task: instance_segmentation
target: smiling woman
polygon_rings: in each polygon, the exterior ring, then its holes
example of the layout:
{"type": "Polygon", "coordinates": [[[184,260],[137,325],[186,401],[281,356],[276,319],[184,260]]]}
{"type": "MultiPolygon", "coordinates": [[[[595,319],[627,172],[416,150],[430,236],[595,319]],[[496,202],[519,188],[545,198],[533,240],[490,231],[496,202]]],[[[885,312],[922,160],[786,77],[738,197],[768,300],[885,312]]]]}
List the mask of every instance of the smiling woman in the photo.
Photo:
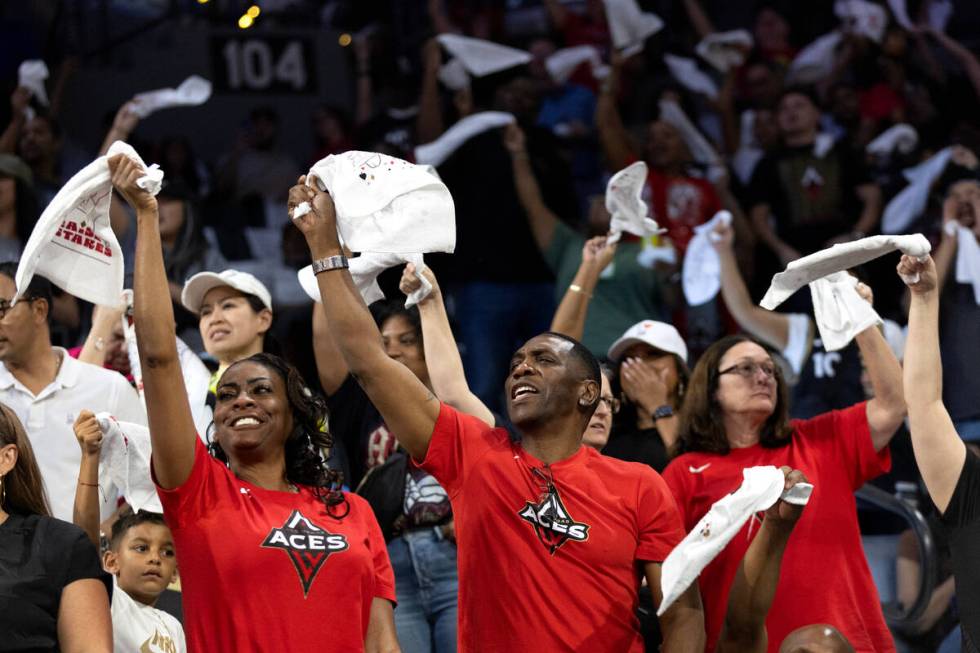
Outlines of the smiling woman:
{"type": "MultiPolygon", "coordinates": [[[[135,183],[145,172],[128,159],[118,156],[110,160],[113,185],[137,211],[138,232],[134,295],[136,327],[152,445],[152,470],[180,563],[188,650],[397,651],[393,622],[394,580],[381,532],[367,501],[339,490],[340,476],[326,469],[318,448],[329,443],[329,436],[317,427],[326,415],[323,402],[307,389],[297,371],[275,356],[258,353],[228,367],[218,382],[211,455],[196,434],[187,399],[174,336],[174,320],[165,276],[155,199],[135,183]],[[322,623],[325,613],[330,615],[329,636],[309,624],[322,623]]],[[[235,337],[238,326],[253,324],[247,316],[240,322],[227,315],[209,326],[208,335],[216,343],[235,337]]],[[[222,282],[189,294],[200,299],[191,303],[206,308],[214,294],[241,281],[241,273],[214,275],[222,282]]],[[[230,314],[239,309],[222,296],[214,305],[230,314]]]]}

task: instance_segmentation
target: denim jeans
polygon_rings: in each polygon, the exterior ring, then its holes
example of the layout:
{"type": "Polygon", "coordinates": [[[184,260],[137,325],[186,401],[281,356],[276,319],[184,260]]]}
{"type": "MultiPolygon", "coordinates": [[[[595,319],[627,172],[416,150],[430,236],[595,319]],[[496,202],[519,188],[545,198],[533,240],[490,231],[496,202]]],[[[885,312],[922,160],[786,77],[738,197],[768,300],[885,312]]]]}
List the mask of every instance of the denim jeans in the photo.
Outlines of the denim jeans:
{"type": "Polygon", "coordinates": [[[512,355],[526,340],[548,330],[555,310],[553,283],[506,283],[472,282],[457,288],[454,294],[455,306],[455,319],[459,328],[459,336],[466,348],[461,352],[469,387],[493,412],[504,413],[503,384],[512,355]]]}
{"type": "Polygon", "coordinates": [[[458,583],[456,544],[436,534],[435,529],[423,529],[409,532],[391,541],[388,546],[389,556],[394,570],[398,605],[394,613],[395,624],[402,653],[455,653],[457,642],[457,605],[458,583]]]}

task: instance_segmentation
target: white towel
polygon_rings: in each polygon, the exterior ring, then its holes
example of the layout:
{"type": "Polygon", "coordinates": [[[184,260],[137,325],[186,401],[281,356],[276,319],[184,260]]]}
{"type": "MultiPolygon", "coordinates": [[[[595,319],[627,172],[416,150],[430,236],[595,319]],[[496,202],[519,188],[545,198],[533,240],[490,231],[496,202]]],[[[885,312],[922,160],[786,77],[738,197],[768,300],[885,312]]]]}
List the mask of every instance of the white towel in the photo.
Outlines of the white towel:
{"type": "MultiPolygon", "coordinates": [[[[410,308],[417,304],[430,294],[432,289],[431,284],[423,274],[425,266],[422,254],[366,254],[350,259],[350,274],[366,305],[385,298],[376,278],[386,269],[407,263],[414,264],[416,277],[423,286],[406,297],[405,308],[410,308]]],[[[303,289],[311,299],[318,303],[322,301],[317,282],[311,266],[307,266],[297,272],[297,277],[303,289]]]]}
{"type": "Polygon", "coordinates": [[[43,60],[25,60],[19,65],[18,72],[18,85],[29,89],[38,102],[45,106],[49,106],[49,100],[46,92],[45,81],[49,75],[49,70],[43,60]]]}
{"type": "Polygon", "coordinates": [[[663,58],[668,69],[676,81],[692,92],[704,95],[710,99],[717,100],[719,92],[718,86],[711,77],[700,69],[694,59],[667,54],[663,58]]]}
{"type": "Polygon", "coordinates": [[[822,132],[817,134],[814,141],[813,150],[814,155],[818,158],[824,158],[832,149],[836,141],[832,134],[822,132]]]}
{"type": "Polygon", "coordinates": [[[470,87],[470,78],[461,60],[457,58],[453,58],[445,64],[441,66],[437,76],[441,83],[451,90],[458,91],[470,87]]]}
{"type": "Polygon", "coordinates": [[[872,306],[859,295],[856,289],[857,279],[846,272],[837,272],[809,283],[813,302],[815,318],[824,349],[828,351],[836,351],[843,348],[853,340],[855,336],[870,327],[882,324],[882,320],[872,306]]]}
{"type": "MultiPolygon", "coordinates": [[[[15,281],[19,298],[34,275],[38,273],[73,296],[100,305],[116,305],[123,290],[124,264],[121,250],[109,220],[109,208],[112,190],[111,179],[107,159],[116,154],[124,154],[145,167],[137,153],[126,143],[118,141],[111,145],[106,155],[98,158],[73,176],[61,189],[45,209],[26,243],[17,269],[15,281]]],[[[154,195],[158,193],[164,173],[154,164],[137,183],[154,195]]]]}
{"type": "Polygon", "coordinates": [[[678,129],[690,152],[696,161],[709,167],[722,165],[721,159],[717,152],[703,135],[691,122],[677,103],[672,100],[663,99],[659,101],[660,118],[678,129]]]}
{"type": "Polygon", "coordinates": [[[212,85],[207,79],[193,74],[187,78],[176,88],[164,88],[137,94],[133,99],[132,111],[140,118],[144,119],[153,113],[159,110],[177,106],[194,106],[203,104],[210,98],[212,91],[212,85]]]}
{"type": "Polygon", "coordinates": [[[905,29],[910,31],[914,29],[914,26],[908,14],[907,9],[906,0],[888,0],[888,4],[891,11],[897,22],[905,29]]]}
{"type": "Polygon", "coordinates": [[[337,155],[331,155],[313,165],[308,174],[308,184],[315,175],[324,189],[331,194],[336,210],[338,230],[343,240],[353,251],[379,253],[453,252],[456,238],[454,205],[448,187],[425,167],[383,154],[353,150],[337,155]]]}
{"type": "Polygon", "coordinates": [[[527,64],[532,60],[532,56],[527,52],[485,40],[445,33],[436,37],[444,49],[454,58],[458,59],[469,74],[477,77],[481,77],[499,72],[518,66],[527,64]]]}
{"type": "Polygon", "coordinates": [[[848,31],[867,37],[877,43],[881,43],[888,21],[887,13],[882,6],[863,0],[835,0],[835,13],[848,31]]]}
{"type": "Polygon", "coordinates": [[[662,29],[664,25],[663,21],[655,14],[642,11],[635,0],[604,0],[607,20],[613,44],[616,49],[623,51],[623,55],[630,56],[642,51],[645,40],[662,29]]]}
{"type": "Polygon", "coordinates": [[[644,162],[636,162],[612,176],[608,182],[605,197],[605,207],[611,216],[610,227],[610,234],[607,244],[617,243],[624,231],[643,237],[661,232],[655,220],[649,218],[650,210],[642,196],[647,181],[648,169],[644,162]]]}
{"type": "Polygon", "coordinates": [[[599,50],[595,46],[587,45],[581,45],[558,50],[546,59],[545,66],[553,81],[558,84],[563,84],[568,81],[574,71],[581,65],[586,62],[590,64],[593,76],[598,79],[606,77],[609,72],[609,67],[603,64],[599,50]]]}
{"type": "Polygon", "coordinates": [[[957,283],[972,284],[976,303],[980,306],[980,246],[975,235],[971,229],[958,224],[957,231],[957,244],[956,279],[957,283]]]}
{"type": "Polygon", "coordinates": [[[786,75],[788,84],[813,84],[825,78],[832,72],[835,59],[835,52],[843,37],[839,30],[835,30],[816,39],[801,50],[790,64],[786,75]]]}
{"type": "Polygon", "coordinates": [[[695,306],[703,304],[713,299],[721,289],[721,266],[719,256],[712,244],[716,237],[713,231],[719,224],[731,225],[732,215],[726,210],[718,211],[707,223],[694,227],[694,234],[685,253],[682,272],[682,287],[688,306],[695,306]]]}
{"type": "Polygon", "coordinates": [[[722,73],[726,73],[731,68],[741,66],[745,61],[747,52],[753,47],[754,43],[752,36],[747,30],[740,29],[732,31],[712,33],[700,41],[695,48],[696,53],[722,73]]]}
{"type": "Polygon", "coordinates": [[[926,161],[904,171],[904,175],[910,183],[891,200],[885,208],[881,223],[882,232],[888,234],[902,233],[925,210],[932,185],[943,173],[952,155],[952,147],[947,147],[926,161]]]}
{"type": "Polygon", "coordinates": [[[787,266],[786,270],[775,275],[767,292],[760,304],[764,309],[773,310],[800,288],[827,275],[852,268],[899,249],[909,256],[923,257],[931,251],[931,243],[921,234],[899,236],[887,236],[883,235],[867,237],[856,241],[836,245],[790,262],[787,266]]]}
{"type": "MultiPolygon", "coordinates": [[[[661,573],[662,598],[657,615],[662,615],[697,578],[703,569],[719,554],[752,516],[773,506],[784,493],[785,477],[781,470],[773,466],[761,466],[743,469],[743,483],[738,490],[714,503],[693,529],[671,552],[663,562],[661,573]]],[[[806,505],[813,488],[810,484],[799,483],[786,492],[786,501],[799,505],[806,505]]]]}
{"type": "Polygon", "coordinates": [[[509,113],[489,111],[473,114],[462,119],[452,126],[435,141],[415,147],[415,159],[418,164],[426,164],[437,167],[447,160],[452,154],[471,138],[492,129],[502,127],[515,122],[515,117],[509,113]]]}
{"type": "Polygon", "coordinates": [[[954,12],[954,8],[953,3],[949,0],[933,0],[928,4],[927,17],[929,24],[933,29],[944,32],[954,12]]]}
{"type": "Polygon", "coordinates": [[[902,123],[893,126],[879,135],[866,146],[866,152],[878,156],[888,156],[897,151],[904,154],[912,152],[918,143],[918,132],[910,125],[902,123]]]}
{"type": "Polygon", "coordinates": [[[789,364],[794,374],[799,376],[807,359],[811,344],[809,339],[810,325],[809,315],[797,313],[785,314],[788,320],[787,331],[787,342],[784,348],[780,353],[789,364]]]}
{"type": "Polygon", "coordinates": [[[145,510],[160,513],[164,512],[150,474],[151,444],[149,430],[143,425],[118,421],[108,413],[102,412],[96,416],[103,434],[100,456],[99,482],[100,486],[107,486],[110,482],[118,488],[134,512],[145,510]]]}

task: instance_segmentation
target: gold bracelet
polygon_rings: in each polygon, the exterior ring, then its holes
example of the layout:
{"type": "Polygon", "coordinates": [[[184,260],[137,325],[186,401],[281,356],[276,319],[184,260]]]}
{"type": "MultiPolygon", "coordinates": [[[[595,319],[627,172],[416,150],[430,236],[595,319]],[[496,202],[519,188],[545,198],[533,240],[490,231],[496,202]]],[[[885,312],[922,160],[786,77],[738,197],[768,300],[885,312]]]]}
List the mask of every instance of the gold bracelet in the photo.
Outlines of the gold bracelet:
{"type": "Polygon", "coordinates": [[[588,293],[580,286],[576,284],[571,284],[568,289],[573,292],[579,293],[584,295],[588,298],[592,298],[592,294],[588,293]]]}

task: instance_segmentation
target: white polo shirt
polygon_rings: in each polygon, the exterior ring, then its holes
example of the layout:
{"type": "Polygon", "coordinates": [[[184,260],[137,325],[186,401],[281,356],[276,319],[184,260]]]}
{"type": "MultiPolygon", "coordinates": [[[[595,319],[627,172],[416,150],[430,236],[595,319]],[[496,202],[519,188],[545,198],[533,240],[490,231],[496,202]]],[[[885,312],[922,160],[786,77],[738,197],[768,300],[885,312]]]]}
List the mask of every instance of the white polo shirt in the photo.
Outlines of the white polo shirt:
{"type": "MultiPolygon", "coordinates": [[[[145,412],[136,392],[125,378],[117,372],[76,360],[63,349],[53,348],[62,354],[62,361],[55,380],[35,396],[0,363],[0,401],[15,411],[24,426],[32,445],[47,491],[54,517],[71,522],[81,458],[81,451],[73,431],[73,422],[84,408],[96,413],[106,411],[123,421],[147,424],[145,412]]],[[[108,517],[115,509],[117,489],[102,487],[100,493],[102,519],[108,517]]]]}

